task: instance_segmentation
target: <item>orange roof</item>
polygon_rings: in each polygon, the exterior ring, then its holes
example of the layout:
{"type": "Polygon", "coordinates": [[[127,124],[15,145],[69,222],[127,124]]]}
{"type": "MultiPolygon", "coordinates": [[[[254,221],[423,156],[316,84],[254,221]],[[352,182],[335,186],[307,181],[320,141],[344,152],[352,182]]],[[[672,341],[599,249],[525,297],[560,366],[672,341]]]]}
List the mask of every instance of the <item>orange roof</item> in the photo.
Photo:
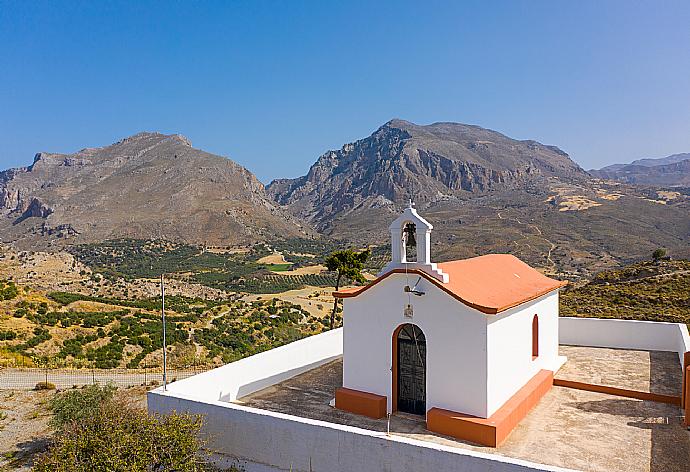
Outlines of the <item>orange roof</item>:
{"type": "MultiPolygon", "coordinates": [[[[413,269],[407,272],[421,275],[463,303],[487,314],[496,314],[546,294],[567,284],[567,282],[558,281],[545,276],[516,257],[508,254],[491,254],[468,259],[439,263],[437,267],[449,275],[449,282],[445,284],[421,270],[413,269]]],[[[339,290],[332,295],[338,298],[347,298],[356,296],[372,287],[393,273],[405,273],[405,269],[393,269],[364,286],[339,290]]]]}

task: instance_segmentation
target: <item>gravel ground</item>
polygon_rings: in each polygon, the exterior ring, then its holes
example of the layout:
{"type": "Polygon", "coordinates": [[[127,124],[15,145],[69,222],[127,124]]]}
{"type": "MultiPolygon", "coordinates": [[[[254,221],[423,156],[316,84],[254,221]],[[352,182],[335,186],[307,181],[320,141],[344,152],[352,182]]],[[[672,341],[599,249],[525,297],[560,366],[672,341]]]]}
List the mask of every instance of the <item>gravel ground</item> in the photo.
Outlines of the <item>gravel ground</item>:
{"type": "Polygon", "coordinates": [[[37,453],[45,450],[52,430],[48,425],[50,415],[46,408],[46,401],[53,396],[54,392],[46,391],[1,390],[0,395],[0,414],[3,418],[0,422],[0,470],[30,471],[33,456],[37,453]]]}
{"type": "MultiPolygon", "coordinates": [[[[56,392],[52,391],[0,390],[0,436],[0,471],[30,471],[32,463],[37,454],[45,450],[48,445],[52,431],[48,424],[50,417],[50,413],[47,408],[47,402],[56,392]]],[[[118,391],[118,395],[129,399],[141,408],[146,408],[146,387],[133,387],[118,391]]]]}

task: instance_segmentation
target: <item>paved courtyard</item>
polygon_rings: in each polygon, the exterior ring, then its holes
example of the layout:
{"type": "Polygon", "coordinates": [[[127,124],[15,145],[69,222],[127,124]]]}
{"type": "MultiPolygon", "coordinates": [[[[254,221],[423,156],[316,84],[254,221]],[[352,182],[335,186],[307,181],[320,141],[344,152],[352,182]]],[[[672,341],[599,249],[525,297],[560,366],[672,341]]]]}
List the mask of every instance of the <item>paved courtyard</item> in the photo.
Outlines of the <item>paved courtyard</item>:
{"type": "MultiPolygon", "coordinates": [[[[390,433],[446,445],[508,456],[546,464],[588,471],[627,472],[687,472],[690,455],[690,433],[681,426],[681,410],[670,405],[560,387],[553,387],[499,448],[478,446],[426,431],[423,417],[404,414],[392,415],[390,433]]],[[[561,354],[570,358],[556,377],[571,380],[673,395],[679,395],[681,370],[676,353],[561,346],[561,354]]],[[[342,361],[338,360],[243,398],[240,403],[263,409],[385,432],[387,420],[374,420],[334,409],[328,405],[336,388],[342,385],[342,361]]]]}

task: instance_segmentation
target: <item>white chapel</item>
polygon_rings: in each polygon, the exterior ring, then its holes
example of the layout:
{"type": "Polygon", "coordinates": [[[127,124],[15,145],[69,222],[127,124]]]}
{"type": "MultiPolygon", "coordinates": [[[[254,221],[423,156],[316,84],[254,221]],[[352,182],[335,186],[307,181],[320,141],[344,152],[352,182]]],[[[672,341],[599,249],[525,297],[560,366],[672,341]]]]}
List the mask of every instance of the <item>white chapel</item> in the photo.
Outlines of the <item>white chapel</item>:
{"type": "Polygon", "coordinates": [[[384,418],[389,414],[423,415],[429,430],[492,447],[498,445],[551,387],[554,374],[566,360],[558,355],[558,291],[565,283],[547,277],[512,255],[494,254],[441,263],[432,262],[430,238],[433,227],[411,205],[390,225],[391,261],[368,285],[334,292],[343,302],[343,387],[336,391],[335,407],[376,418],[384,418]]]}

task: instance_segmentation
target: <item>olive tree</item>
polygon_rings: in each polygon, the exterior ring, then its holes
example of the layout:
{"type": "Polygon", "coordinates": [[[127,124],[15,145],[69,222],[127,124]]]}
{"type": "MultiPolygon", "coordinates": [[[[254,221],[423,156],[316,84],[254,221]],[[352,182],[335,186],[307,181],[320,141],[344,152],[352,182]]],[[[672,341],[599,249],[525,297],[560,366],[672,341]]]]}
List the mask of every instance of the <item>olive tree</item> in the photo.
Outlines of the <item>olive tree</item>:
{"type": "MultiPolygon", "coordinates": [[[[364,266],[370,255],[369,249],[359,252],[349,249],[333,252],[324,262],[329,271],[337,272],[335,290],[338,291],[343,276],[350,280],[355,282],[364,283],[365,279],[362,273],[364,266]]],[[[338,299],[335,297],[333,308],[330,319],[330,329],[333,329],[335,322],[335,317],[337,309],[338,299]]]]}

